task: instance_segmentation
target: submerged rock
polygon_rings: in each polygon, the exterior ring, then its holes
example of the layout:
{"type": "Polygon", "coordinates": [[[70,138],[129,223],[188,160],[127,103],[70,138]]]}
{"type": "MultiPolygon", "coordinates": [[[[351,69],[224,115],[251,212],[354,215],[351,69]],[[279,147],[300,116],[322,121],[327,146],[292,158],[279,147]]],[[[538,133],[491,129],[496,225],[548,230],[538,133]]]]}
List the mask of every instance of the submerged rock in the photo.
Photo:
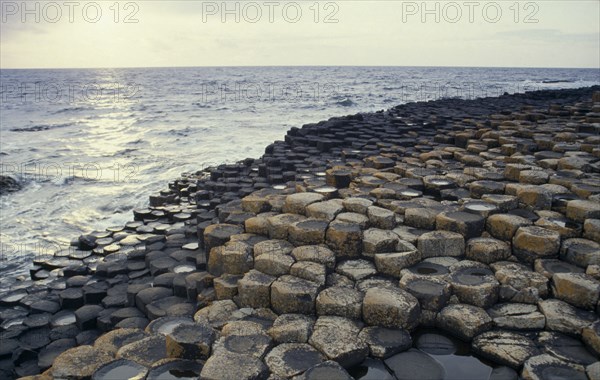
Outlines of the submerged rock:
{"type": "Polygon", "coordinates": [[[391,369],[395,377],[399,380],[425,379],[428,380],[443,380],[446,374],[444,368],[434,359],[429,355],[419,350],[411,349],[407,351],[391,357],[385,360],[385,364],[391,369]]]}
{"type": "Polygon", "coordinates": [[[124,379],[144,379],[148,373],[148,368],[130,360],[122,359],[117,359],[105,364],[95,371],[92,380],[101,380],[124,379]]]}

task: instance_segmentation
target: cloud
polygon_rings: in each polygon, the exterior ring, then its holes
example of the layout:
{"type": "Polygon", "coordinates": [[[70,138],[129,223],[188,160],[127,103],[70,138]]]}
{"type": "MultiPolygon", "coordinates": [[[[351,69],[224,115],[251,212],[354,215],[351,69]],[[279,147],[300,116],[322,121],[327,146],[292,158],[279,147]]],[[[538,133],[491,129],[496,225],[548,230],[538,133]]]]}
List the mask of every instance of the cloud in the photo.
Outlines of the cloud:
{"type": "Polygon", "coordinates": [[[596,33],[565,33],[558,29],[519,29],[517,30],[504,31],[495,33],[495,37],[502,39],[508,38],[529,41],[543,41],[555,43],[587,43],[594,42],[598,43],[600,40],[600,36],[596,33]]]}
{"type": "MultiPolygon", "coordinates": [[[[399,2],[339,1],[338,23],[324,23],[325,10],[321,9],[319,22],[314,22],[313,2],[302,2],[304,16],[299,23],[285,22],[281,17],[281,5],[276,22],[270,23],[265,15],[259,23],[231,20],[223,23],[217,14],[203,23],[201,1],[137,1],[139,24],[113,23],[112,2],[102,0],[103,18],[98,24],[85,23],[79,16],[75,23],[20,22],[20,17],[0,25],[2,67],[90,67],[222,65],[395,65],[514,66],[518,65],[588,67],[597,66],[600,40],[598,30],[599,22],[591,16],[599,6],[577,1],[578,6],[565,5],[549,2],[540,5],[539,23],[515,25],[508,10],[501,24],[473,23],[422,22],[416,16],[412,23],[402,23],[399,2]]],[[[232,10],[234,1],[227,1],[227,7],[232,10]]],[[[216,0],[216,4],[222,8],[222,0],[216,0]]],[[[121,9],[121,19],[128,13],[121,9]]]]}

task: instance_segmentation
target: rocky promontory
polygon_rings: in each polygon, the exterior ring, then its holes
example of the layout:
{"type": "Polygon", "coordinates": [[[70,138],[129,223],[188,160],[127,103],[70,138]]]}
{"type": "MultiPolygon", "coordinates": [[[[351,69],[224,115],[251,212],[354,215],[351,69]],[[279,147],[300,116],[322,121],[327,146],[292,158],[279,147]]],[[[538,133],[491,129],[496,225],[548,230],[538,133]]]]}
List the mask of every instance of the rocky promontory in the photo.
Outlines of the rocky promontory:
{"type": "Polygon", "coordinates": [[[401,105],[386,111],[339,117],[289,130],[284,139],[267,146],[263,157],[184,174],[151,198],[148,208],[135,210],[129,224],[79,236],[69,249],[33,258],[30,279],[7,279],[12,290],[0,295],[0,378],[57,379],[303,379],[450,379],[531,380],[554,379],[600,379],[600,87],[571,90],[544,91],[472,100],[447,99],[401,105]]]}

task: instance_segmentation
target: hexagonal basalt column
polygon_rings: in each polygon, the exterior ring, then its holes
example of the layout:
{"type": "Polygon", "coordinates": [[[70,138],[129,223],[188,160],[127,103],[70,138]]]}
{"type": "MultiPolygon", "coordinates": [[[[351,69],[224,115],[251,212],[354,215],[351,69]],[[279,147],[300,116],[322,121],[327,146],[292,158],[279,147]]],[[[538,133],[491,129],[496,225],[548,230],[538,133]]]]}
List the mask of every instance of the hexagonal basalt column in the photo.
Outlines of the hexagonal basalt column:
{"type": "Polygon", "coordinates": [[[354,289],[342,287],[330,287],[320,292],[316,300],[316,310],[318,315],[334,315],[354,319],[361,319],[361,306],[363,298],[362,292],[354,289]]]}
{"type": "Polygon", "coordinates": [[[289,241],[296,246],[309,245],[315,245],[324,243],[325,239],[325,235],[328,225],[327,221],[316,219],[308,219],[292,224],[289,229],[289,241]]]}
{"type": "Polygon", "coordinates": [[[481,267],[468,267],[457,270],[451,274],[451,281],[453,293],[457,296],[459,300],[463,303],[469,304],[483,308],[488,308],[494,305],[498,301],[499,284],[495,277],[493,272],[489,269],[481,267]]]}
{"type": "Polygon", "coordinates": [[[328,358],[334,360],[344,367],[348,367],[358,364],[364,360],[367,355],[369,350],[367,344],[357,336],[361,329],[359,324],[349,319],[337,316],[320,316],[315,324],[314,330],[309,340],[310,344],[321,352],[328,358]]]}
{"type": "Polygon", "coordinates": [[[543,258],[550,258],[558,256],[561,241],[560,236],[557,232],[536,226],[528,226],[517,229],[512,241],[514,254],[521,260],[528,263],[533,263],[536,259],[543,258]]]}
{"type": "Polygon", "coordinates": [[[488,314],[482,309],[473,305],[459,304],[454,304],[446,307],[437,315],[437,326],[464,340],[469,341],[474,337],[488,330],[492,327],[492,321],[488,314]]]}
{"type": "Polygon", "coordinates": [[[297,214],[306,215],[306,207],[313,203],[322,201],[325,197],[321,194],[308,192],[298,193],[292,194],[287,196],[284,203],[282,211],[286,213],[292,213],[297,214]]]}
{"type": "Polygon", "coordinates": [[[291,313],[314,314],[315,310],[315,302],[319,289],[318,285],[310,281],[293,276],[285,275],[277,279],[271,286],[271,303],[273,310],[279,314],[291,313]]]}
{"type": "Polygon", "coordinates": [[[238,303],[243,307],[262,308],[266,308],[270,307],[270,294],[271,290],[270,287],[276,278],[256,270],[251,270],[240,280],[238,282],[238,303]]]}
{"type": "Polygon", "coordinates": [[[363,234],[359,226],[360,225],[333,221],[335,222],[330,223],[326,235],[326,244],[334,251],[335,251],[340,258],[358,258],[362,251],[362,238],[363,234]]]}
{"type": "Polygon", "coordinates": [[[368,289],[363,300],[363,318],[366,323],[377,326],[392,328],[396,328],[401,327],[407,329],[411,329],[417,326],[420,313],[420,307],[417,299],[409,293],[401,289],[377,288],[368,289]]]}
{"type": "Polygon", "coordinates": [[[436,228],[439,230],[445,230],[459,233],[467,239],[481,236],[481,235],[484,230],[485,222],[485,218],[479,215],[473,213],[461,211],[454,211],[452,212],[445,212],[441,213],[436,216],[436,228]]]}
{"type": "Polygon", "coordinates": [[[465,244],[463,236],[455,232],[445,231],[433,231],[421,235],[418,239],[417,246],[423,258],[448,256],[453,257],[459,257],[465,255],[465,244]]]}

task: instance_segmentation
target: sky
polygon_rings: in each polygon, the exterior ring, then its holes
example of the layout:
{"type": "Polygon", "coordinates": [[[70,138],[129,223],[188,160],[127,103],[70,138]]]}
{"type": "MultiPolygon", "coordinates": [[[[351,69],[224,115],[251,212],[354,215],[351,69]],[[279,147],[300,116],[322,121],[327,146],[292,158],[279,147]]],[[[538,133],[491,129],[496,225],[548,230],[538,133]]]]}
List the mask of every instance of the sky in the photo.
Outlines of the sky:
{"type": "Polygon", "coordinates": [[[496,67],[577,67],[600,68],[600,0],[480,1],[404,1],[400,0],[282,1],[80,1],[67,0],[47,1],[0,1],[0,68],[83,68],[114,67],[344,65],[369,66],[473,66],[496,67]]]}

